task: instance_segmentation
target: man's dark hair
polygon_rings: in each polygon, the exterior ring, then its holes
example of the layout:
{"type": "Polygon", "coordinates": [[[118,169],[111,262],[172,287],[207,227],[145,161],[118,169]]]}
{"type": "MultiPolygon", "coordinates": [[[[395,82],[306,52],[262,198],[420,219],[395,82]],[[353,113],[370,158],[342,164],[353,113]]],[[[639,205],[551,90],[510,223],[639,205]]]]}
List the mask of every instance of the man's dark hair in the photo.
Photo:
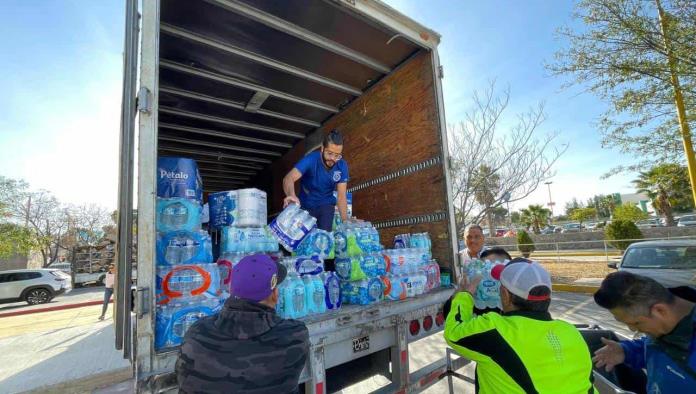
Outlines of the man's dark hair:
{"type": "Polygon", "coordinates": [[[616,308],[624,309],[634,314],[644,316],[648,314],[651,307],[658,303],[672,304],[675,300],[674,295],[658,282],[651,278],[634,274],[624,271],[620,271],[609,274],[603,281],[599,289],[594,295],[594,299],[597,304],[602,307],[610,310],[616,308]]]}
{"type": "MultiPolygon", "coordinates": [[[[533,301],[527,300],[512,293],[508,291],[511,297],[511,302],[517,309],[521,311],[540,312],[548,312],[551,300],[549,299],[542,301],[533,301]]],[[[552,290],[545,286],[536,286],[530,290],[529,295],[536,296],[549,296],[552,290]]]]}
{"type": "Polygon", "coordinates": [[[505,256],[507,260],[512,260],[511,256],[510,255],[506,250],[501,247],[493,247],[482,251],[479,258],[484,259],[490,255],[501,255],[505,256]]]}
{"type": "Polygon", "coordinates": [[[334,129],[324,136],[322,144],[324,148],[328,147],[329,144],[338,145],[343,145],[343,136],[339,130],[338,129],[334,129]]]}

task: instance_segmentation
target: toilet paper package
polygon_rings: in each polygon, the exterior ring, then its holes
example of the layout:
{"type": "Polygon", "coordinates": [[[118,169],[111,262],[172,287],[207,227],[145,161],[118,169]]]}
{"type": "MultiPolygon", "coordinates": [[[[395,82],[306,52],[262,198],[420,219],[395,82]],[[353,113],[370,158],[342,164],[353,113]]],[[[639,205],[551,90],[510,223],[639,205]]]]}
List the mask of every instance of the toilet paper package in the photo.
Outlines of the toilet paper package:
{"type": "Polygon", "coordinates": [[[267,196],[265,192],[257,189],[243,189],[237,190],[238,216],[236,225],[239,227],[261,227],[267,225],[267,196]]]}
{"type": "Polygon", "coordinates": [[[202,181],[198,169],[197,163],[193,159],[174,157],[159,157],[157,161],[157,197],[164,198],[181,198],[192,199],[198,201],[202,201],[202,181]]]}
{"type": "Polygon", "coordinates": [[[237,226],[239,212],[238,195],[237,191],[232,190],[209,194],[208,199],[209,203],[210,223],[211,227],[216,228],[220,228],[226,226],[237,226]]]}

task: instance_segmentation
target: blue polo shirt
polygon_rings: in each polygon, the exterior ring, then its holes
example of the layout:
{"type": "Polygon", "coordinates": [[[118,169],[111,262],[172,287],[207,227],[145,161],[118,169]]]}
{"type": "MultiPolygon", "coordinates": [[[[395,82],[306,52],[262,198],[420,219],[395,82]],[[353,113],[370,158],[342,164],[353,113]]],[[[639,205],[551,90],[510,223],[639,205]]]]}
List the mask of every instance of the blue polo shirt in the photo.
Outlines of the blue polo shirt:
{"type": "Polygon", "coordinates": [[[301,189],[299,194],[299,198],[303,207],[309,209],[313,209],[323,205],[336,205],[336,199],[333,195],[338,183],[345,183],[349,180],[348,164],[343,160],[339,160],[331,169],[326,169],[323,163],[320,151],[316,151],[307,155],[298,162],[294,167],[302,174],[301,183],[301,189]]]}

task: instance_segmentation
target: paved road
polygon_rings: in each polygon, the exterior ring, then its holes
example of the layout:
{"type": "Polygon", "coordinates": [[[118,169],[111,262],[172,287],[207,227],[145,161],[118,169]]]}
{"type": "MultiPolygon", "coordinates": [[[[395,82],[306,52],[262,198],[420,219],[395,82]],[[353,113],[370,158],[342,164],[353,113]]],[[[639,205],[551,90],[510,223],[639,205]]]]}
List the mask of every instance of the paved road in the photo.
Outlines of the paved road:
{"type": "MultiPolygon", "coordinates": [[[[4,318],[0,318],[0,370],[0,386],[3,392],[15,392],[34,389],[66,380],[79,379],[105,373],[122,371],[129,365],[114,348],[114,334],[110,308],[105,321],[97,321],[101,306],[86,307],[4,318]]],[[[553,316],[574,323],[596,323],[627,335],[631,334],[625,327],[615,322],[609,313],[596,306],[589,295],[557,292],[553,294],[551,310],[553,316]]],[[[435,334],[410,345],[410,361],[412,372],[444,356],[446,345],[441,334],[435,334]]],[[[376,389],[389,383],[386,378],[377,376],[342,391],[346,394],[362,394],[376,389]]],[[[455,392],[460,393],[473,393],[473,385],[455,379],[455,392]]],[[[74,296],[85,297],[101,296],[101,288],[91,289],[79,289],[74,296]]],[[[428,389],[427,393],[448,393],[446,381],[442,381],[428,389]]],[[[473,364],[458,371],[473,378],[473,364]]]]}
{"type": "Polygon", "coordinates": [[[37,305],[29,305],[25,302],[21,302],[4,304],[0,304],[0,313],[22,311],[44,308],[90,301],[99,301],[103,300],[104,287],[86,287],[71,290],[69,293],[60,295],[55,298],[48,303],[37,305]]]}

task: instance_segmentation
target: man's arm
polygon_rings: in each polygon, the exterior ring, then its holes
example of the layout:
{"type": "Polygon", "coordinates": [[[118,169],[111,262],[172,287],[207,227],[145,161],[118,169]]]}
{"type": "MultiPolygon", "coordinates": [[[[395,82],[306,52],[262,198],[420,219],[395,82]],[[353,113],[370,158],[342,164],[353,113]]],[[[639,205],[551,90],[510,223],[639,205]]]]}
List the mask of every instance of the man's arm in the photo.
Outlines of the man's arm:
{"type": "Polygon", "coordinates": [[[625,356],[624,363],[630,367],[634,369],[645,369],[646,365],[645,354],[647,337],[642,337],[635,340],[625,340],[620,342],[620,345],[623,349],[625,356]]]}
{"type": "Polygon", "coordinates": [[[291,203],[294,203],[300,206],[300,202],[296,195],[295,190],[295,183],[302,177],[302,173],[296,168],[294,168],[283,178],[283,190],[286,196],[284,200],[283,208],[284,208],[291,203]]]}
{"type": "Polygon", "coordinates": [[[489,313],[477,317],[473,315],[474,300],[472,295],[467,292],[458,292],[451,298],[451,308],[446,318],[444,336],[447,343],[463,356],[471,360],[479,362],[491,359],[488,352],[495,349],[497,345],[495,341],[502,340],[495,326],[495,319],[500,317],[495,313],[489,313]]]}
{"type": "Polygon", "coordinates": [[[347,209],[347,183],[337,183],[337,204],[341,219],[344,223],[348,220],[347,209]]]}

